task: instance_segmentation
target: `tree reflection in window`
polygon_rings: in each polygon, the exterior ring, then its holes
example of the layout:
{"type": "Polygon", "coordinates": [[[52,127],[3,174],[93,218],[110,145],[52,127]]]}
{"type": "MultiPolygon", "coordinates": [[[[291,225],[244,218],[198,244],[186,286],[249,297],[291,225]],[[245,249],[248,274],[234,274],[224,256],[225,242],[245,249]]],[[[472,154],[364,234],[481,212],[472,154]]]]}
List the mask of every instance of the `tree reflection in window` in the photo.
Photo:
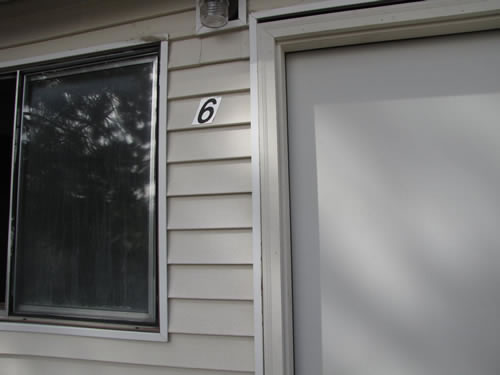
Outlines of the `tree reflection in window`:
{"type": "Polygon", "coordinates": [[[21,142],[15,284],[15,309],[23,312],[28,305],[35,314],[45,311],[37,306],[119,311],[147,313],[147,317],[138,319],[153,322],[155,306],[151,307],[151,298],[155,296],[154,269],[153,265],[155,234],[155,149],[155,59],[95,68],[67,71],[54,74],[28,76],[26,80],[21,142]]]}

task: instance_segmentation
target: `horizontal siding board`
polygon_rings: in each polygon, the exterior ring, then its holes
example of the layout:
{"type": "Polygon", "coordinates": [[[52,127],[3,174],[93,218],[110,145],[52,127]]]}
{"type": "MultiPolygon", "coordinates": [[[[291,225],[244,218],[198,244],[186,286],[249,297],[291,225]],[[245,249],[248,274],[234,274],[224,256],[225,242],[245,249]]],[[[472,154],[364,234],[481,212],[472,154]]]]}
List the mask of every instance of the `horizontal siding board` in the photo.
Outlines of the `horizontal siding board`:
{"type": "Polygon", "coordinates": [[[217,36],[202,38],[201,63],[210,63],[233,59],[248,59],[250,54],[249,43],[249,33],[248,28],[240,31],[236,31],[229,33],[218,34],[217,36]]]}
{"type": "Polygon", "coordinates": [[[202,128],[208,126],[233,125],[232,124],[250,123],[250,92],[243,92],[241,93],[222,94],[219,107],[215,117],[212,123],[204,125],[192,125],[196,112],[200,103],[201,98],[194,98],[175,100],[169,101],[168,120],[168,130],[202,128]]]}
{"type": "Polygon", "coordinates": [[[170,230],[168,236],[168,262],[171,264],[252,264],[252,233],[251,229],[238,229],[236,230],[204,230],[180,231],[170,230]]]}
{"type": "Polygon", "coordinates": [[[249,336],[253,336],[253,303],[250,301],[229,301],[207,300],[170,299],[169,304],[169,332],[176,333],[208,334],[219,335],[249,336]]]}
{"type": "Polygon", "coordinates": [[[229,33],[217,34],[212,36],[174,41],[170,44],[169,68],[177,68],[187,66],[191,66],[237,59],[249,58],[249,34],[248,30],[241,30],[229,33]]]}
{"type": "Polygon", "coordinates": [[[202,42],[200,38],[194,37],[192,38],[179,40],[170,42],[169,47],[169,55],[168,68],[170,69],[182,66],[196,65],[200,64],[201,60],[201,46],[202,42]]]}
{"type": "Polygon", "coordinates": [[[21,333],[17,332],[3,332],[0,336],[0,355],[7,356],[18,355],[101,361],[112,363],[158,366],[181,367],[196,369],[226,370],[233,371],[245,371],[250,372],[254,370],[254,361],[253,338],[249,337],[181,334],[170,334],[168,343],[105,339],[58,335],[21,333]]]}
{"type": "Polygon", "coordinates": [[[203,299],[234,300],[253,300],[252,265],[169,265],[169,298],[203,299]]]}
{"type": "Polygon", "coordinates": [[[189,131],[170,132],[168,136],[167,155],[168,162],[174,162],[197,161],[215,159],[225,159],[250,157],[251,153],[250,126],[237,126],[239,127],[200,129],[189,131]]]}
{"type": "Polygon", "coordinates": [[[19,36],[13,35],[9,37],[3,35],[0,39],[0,61],[6,61],[36,56],[41,56],[53,53],[78,49],[131,40],[150,40],[152,36],[159,35],[168,34],[169,38],[190,36],[195,33],[195,14],[194,10],[170,15],[162,16],[148,20],[140,21],[96,30],[92,30],[73,35],[65,35],[55,31],[57,34],[57,39],[44,41],[37,29],[28,28],[33,35],[25,35],[19,36]],[[21,46],[5,49],[8,45],[20,45],[21,46]]]}
{"type": "MultiPolygon", "coordinates": [[[[17,359],[0,356],[0,374],[10,375],[11,374],[16,375],[21,373],[17,371],[17,359]]],[[[36,374],[36,371],[31,374],[36,374]]]]}
{"type": "Polygon", "coordinates": [[[250,228],[252,224],[251,198],[251,194],[235,194],[235,195],[175,197],[168,198],[167,215],[168,229],[206,229],[229,228],[250,228]]]}
{"type": "MultiPolygon", "coordinates": [[[[29,17],[43,17],[52,16],[52,23],[68,16],[79,16],[79,22],[86,22],[89,26],[98,27],[101,25],[122,23],[129,22],[135,19],[151,18],[160,14],[170,14],[185,10],[194,9],[194,3],[189,0],[168,1],[162,0],[150,0],[146,3],[135,0],[108,0],[104,2],[100,0],[44,0],[44,7],[39,6],[39,0],[26,0],[22,1],[13,1],[7,4],[2,4],[2,16],[6,18],[6,22],[12,22],[12,26],[21,28],[20,24],[15,26],[14,22],[29,17]]],[[[47,24],[50,22],[45,20],[47,24]]]]}
{"type": "Polygon", "coordinates": [[[164,16],[182,11],[192,11],[194,3],[183,1],[166,2],[162,0],[149,0],[145,2],[138,2],[134,0],[110,1],[87,0],[89,1],[50,1],[55,4],[40,6],[33,1],[19,2],[19,6],[26,2],[24,10],[12,8],[11,12],[2,5],[2,20],[0,24],[1,46],[29,43],[35,40],[41,40],[55,38],[64,35],[72,35],[86,31],[100,29],[116,25],[122,25],[160,16],[164,16]],[[31,25],[28,29],[25,24],[31,25]]]}
{"type": "MultiPolygon", "coordinates": [[[[11,375],[86,375],[90,374],[109,375],[209,375],[249,375],[253,372],[241,372],[213,370],[187,369],[158,366],[122,364],[90,361],[58,359],[52,358],[22,357],[10,358],[12,368],[16,368],[17,372],[6,370],[10,368],[1,367],[0,374],[11,375]]],[[[2,359],[0,359],[0,366],[3,365],[2,359]]]]}
{"type": "Polygon", "coordinates": [[[250,159],[244,159],[240,160],[226,160],[197,163],[192,163],[170,164],[167,171],[167,192],[169,196],[176,195],[210,194],[233,193],[251,192],[251,166],[250,159]]]}
{"type": "Polygon", "coordinates": [[[169,74],[169,82],[168,97],[172,98],[190,96],[198,96],[204,94],[210,94],[215,92],[234,91],[248,89],[250,84],[249,71],[249,61],[245,60],[219,64],[206,65],[198,67],[172,71],[169,74]]]}

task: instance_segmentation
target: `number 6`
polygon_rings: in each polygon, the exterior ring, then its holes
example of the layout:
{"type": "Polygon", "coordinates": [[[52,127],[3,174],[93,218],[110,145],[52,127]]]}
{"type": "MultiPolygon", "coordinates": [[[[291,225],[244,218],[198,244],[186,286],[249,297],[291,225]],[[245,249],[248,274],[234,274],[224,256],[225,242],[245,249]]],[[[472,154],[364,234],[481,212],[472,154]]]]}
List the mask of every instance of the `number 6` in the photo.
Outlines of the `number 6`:
{"type": "Polygon", "coordinates": [[[214,119],[221,101],[221,97],[211,97],[209,98],[205,98],[201,99],[197,112],[193,121],[193,125],[207,124],[211,123],[214,119]]]}

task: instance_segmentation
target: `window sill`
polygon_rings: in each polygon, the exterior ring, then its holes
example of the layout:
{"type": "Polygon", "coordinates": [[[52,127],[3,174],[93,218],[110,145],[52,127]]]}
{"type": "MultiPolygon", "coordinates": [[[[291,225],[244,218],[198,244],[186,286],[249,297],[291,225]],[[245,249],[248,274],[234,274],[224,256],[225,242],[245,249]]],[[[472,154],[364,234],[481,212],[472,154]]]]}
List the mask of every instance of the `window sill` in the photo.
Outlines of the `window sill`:
{"type": "Polygon", "coordinates": [[[146,331],[143,327],[138,327],[137,330],[130,330],[130,326],[127,330],[121,329],[99,328],[68,326],[64,325],[30,323],[3,321],[0,324],[0,331],[35,333],[43,333],[63,335],[90,337],[128,340],[162,342],[168,342],[168,333],[154,328],[146,331]]]}

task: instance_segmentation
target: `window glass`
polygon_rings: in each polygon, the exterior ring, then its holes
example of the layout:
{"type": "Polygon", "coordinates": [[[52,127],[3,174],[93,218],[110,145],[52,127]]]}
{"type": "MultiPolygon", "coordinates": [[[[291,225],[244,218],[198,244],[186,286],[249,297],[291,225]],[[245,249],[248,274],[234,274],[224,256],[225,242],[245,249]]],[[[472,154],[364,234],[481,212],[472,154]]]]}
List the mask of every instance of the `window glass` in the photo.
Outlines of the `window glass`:
{"type": "Polygon", "coordinates": [[[148,57],[130,61],[62,71],[55,73],[27,75],[25,79],[21,136],[15,259],[14,312],[26,315],[63,316],[88,319],[121,320],[153,323],[156,318],[155,248],[156,228],[155,158],[156,58],[148,57]]]}
{"type": "Polygon", "coordinates": [[[10,182],[12,160],[11,155],[12,151],[13,129],[15,105],[16,77],[13,76],[0,77],[0,150],[1,154],[0,158],[1,172],[3,177],[0,194],[0,306],[4,304],[6,296],[5,293],[7,276],[6,272],[7,268],[7,253],[9,226],[9,215],[11,187],[11,180],[10,182]]]}

